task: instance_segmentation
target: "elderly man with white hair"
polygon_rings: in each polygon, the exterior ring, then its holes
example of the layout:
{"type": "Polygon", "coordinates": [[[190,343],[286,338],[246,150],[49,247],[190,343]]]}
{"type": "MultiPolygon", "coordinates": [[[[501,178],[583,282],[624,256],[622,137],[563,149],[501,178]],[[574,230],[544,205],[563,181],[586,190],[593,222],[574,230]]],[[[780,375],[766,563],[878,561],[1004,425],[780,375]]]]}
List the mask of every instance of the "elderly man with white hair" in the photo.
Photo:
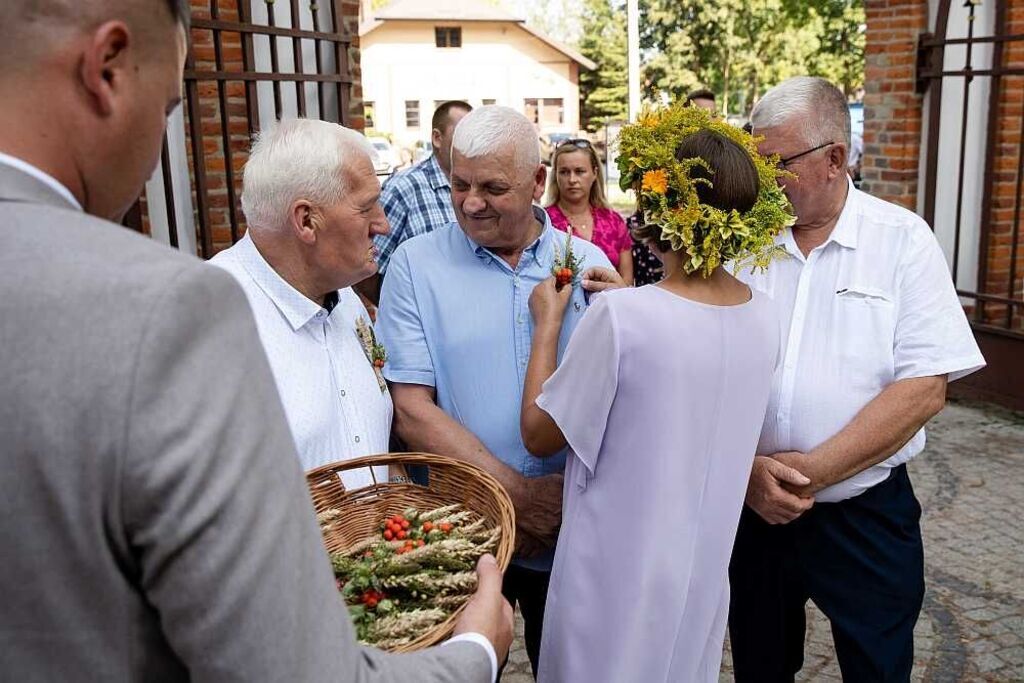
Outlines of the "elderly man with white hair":
{"type": "MultiPolygon", "coordinates": [[[[237,244],[215,256],[211,262],[234,275],[249,298],[304,469],[388,450],[393,403],[366,344],[369,316],[350,286],[377,272],[372,237],[387,233],[388,225],[378,199],[381,190],[371,163],[372,148],[362,135],[331,122],[290,118],[258,136],[245,167],[241,202],[249,228],[237,244]]],[[[349,488],[372,483],[369,470],[350,470],[342,477],[349,488]]],[[[386,470],[376,471],[378,481],[387,479],[386,470]]]]}
{"type": "MultiPolygon", "coordinates": [[[[546,169],[540,162],[534,127],[523,115],[507,107],[489,105],[475,110],[463,117],[454,134],[451,173],[452,200],[457,222],[402,243],[392,256],[383,286],[378,322],[379,335],[389,354],[384,371],[394,396],[396,432],[413,449],[446,454],[477,465],[493,474],[508,491],[516,508],[518,553],[505,575],[505,594],[514,605],[518,601],[525,620],[527,652],[536,670],[544,605],[561,511],[561,491],[565,452],[543,459],[530,455],[520,435],[520,403],[531,345],[532,319],[527,301],[534,286],[550,276],[557,248],[565,244],[542,209],[534,205],[545,190],[546,169]]],[[[587,306],[583,290],[576,286],[562,326],[560,353],[587,306]]],[[[603,253],[594,245],[573,237],[573,249],[586,266],[611,266],[603,253]]]]}
{"type": "Polygon", "coordinates": [[[783,183],[798,219],[776,239],[789,255],[763,273],[744,276],[748,283],[775,298],[782,320],[783,356],[776,373],[732,557],[730,631],[736,681],[791,681],[802,665],[806,600],[812,600],[830,620],[842,676],[849,681],[907,681],[913,664],[913,632],[924,594],[920,510],[905,465],[925,447],[924,425],[943,407],[947,384],[985,365],[954,289],[943,253],[926,223],[912,212],[854,189],[847,170],[851,123],[846,98],[824,78],[796,77],[770,90],[752,111],[753,133],[764,137],[759,150],[778,157],[780,166],[793,175],[783,183]]]}

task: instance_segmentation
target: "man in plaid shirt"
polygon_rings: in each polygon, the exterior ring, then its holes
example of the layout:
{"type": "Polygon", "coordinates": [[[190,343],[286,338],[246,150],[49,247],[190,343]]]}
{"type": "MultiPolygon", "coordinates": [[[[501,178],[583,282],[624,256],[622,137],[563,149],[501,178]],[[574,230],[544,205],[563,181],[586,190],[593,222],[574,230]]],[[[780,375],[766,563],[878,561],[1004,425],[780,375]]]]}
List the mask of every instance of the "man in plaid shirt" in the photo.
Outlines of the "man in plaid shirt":
{"type": "Polygon", "coordinates": [[[455,222],[456,218],[452,208],[450,182],[452,137],[457,123],[473,108],[465,101],[449,101],[442,104],[435,110],[431,122],[433,155],[408,170],[393,175],[383,186],[380,201],[388,220],[390,230],[388,234],[376,236],[374,241],[378,252],[379,274],[363,282],[359,290],[374,303],[378,303],[381,280],[385,274],[392,252],[405,240],[455,222]]]}

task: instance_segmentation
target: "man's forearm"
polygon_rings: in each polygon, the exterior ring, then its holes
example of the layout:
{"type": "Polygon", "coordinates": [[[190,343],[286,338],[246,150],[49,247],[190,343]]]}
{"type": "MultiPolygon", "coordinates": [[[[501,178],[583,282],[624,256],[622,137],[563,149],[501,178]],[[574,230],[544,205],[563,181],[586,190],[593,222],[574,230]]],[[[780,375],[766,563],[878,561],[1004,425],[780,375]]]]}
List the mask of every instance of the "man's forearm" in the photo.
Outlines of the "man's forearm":
{"type": "Polygon", "coordinates": [[[893,383],[862,409],[845,428],[807,454],[806,468],[797,467],[813,481],[805,490],[815,492],[844,480],[886,459],[903,447],[944,405],[947,380],[945,376],[905,379],[893,383]]]}
{"type": "Polygon", "coordinates": [[[403,441],[411,448],[418,451],[446,455],[480,467],[496,478],[514,499],[518,495],[522,478],[517,472],[496,458],[476,436],[452,418],[434,403],[419,399],[411,405],[403,405],[396,401],[395,408],[395,429],[403,441]]]}

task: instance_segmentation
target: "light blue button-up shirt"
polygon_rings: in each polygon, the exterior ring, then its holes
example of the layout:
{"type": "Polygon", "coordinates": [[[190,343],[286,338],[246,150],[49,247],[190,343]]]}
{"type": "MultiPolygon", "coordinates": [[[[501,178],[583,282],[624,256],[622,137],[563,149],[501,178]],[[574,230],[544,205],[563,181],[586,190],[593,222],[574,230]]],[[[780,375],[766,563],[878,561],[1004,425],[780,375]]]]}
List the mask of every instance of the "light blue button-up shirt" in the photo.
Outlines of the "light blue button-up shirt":
{"type": "MultiPolygon", "coordinates": [[[[545,225],[538,239],[525,250],[515,270],[488,249],[473,242],[456,223],[402,243],[394,253],[382,289],[376,331],[389,356],[383,373],[390,382],[434,386],[438,406],[480,439],[493,455],[528,478],[562,471],[565,463],[565,452],[544,459],[532,456],[523,445],[520,430],[520,412],[523,386],[530,353],[533,323],[527,302],[534,286],[549,276],[557,245],[564,249],[564,235],[554,230],[544,210],[534,212],[545,225]]],[[[566,312],[559,343],[559,359],[588,303],[581,288],[575,287],[566,312]]],[[[611,265],[598,246],[573,237],[573,251],[583,258],[582,268],[611,265]]],[[[516,563],[535,569],[550,570],[550,556],[516,563]]]]}

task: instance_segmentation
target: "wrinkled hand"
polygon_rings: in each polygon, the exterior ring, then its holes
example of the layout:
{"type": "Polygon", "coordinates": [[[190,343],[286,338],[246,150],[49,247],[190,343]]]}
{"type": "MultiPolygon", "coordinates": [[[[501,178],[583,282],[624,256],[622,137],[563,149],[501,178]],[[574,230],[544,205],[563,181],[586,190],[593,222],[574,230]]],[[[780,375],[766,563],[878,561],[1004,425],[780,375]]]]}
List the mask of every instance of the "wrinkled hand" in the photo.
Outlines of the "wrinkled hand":
{"type": "Polygon", "coordinates": [[[599,292],[611,289],[623,288],[628,286],[616,270],[608,268],[595,266],[587,269],[581,274],[581,284],[584,290],[591,292],[599,292]]]}
{"type": "Polygon", "coordinates": [[[771,458],[801,473],[809,480],[809,484],[797,484],[790,482],[783,482],[783,488],[800,497],[811,497],[823,487],[817,481],[812,470],[813,462],[805,453],[794,451],[771,453],[771,458]]]}
{"type": "Polygon", "coordinates": [[[521,493],[513,501],[516,512],[517,534],[517,544],[523,547],[524,551],[538,553],[555,546],[561,521],[563,477],[560,473],[522,480],[521,493]]]}
{"type": "Polygon", "coordinates": [[[476,592],[467,604],[455,625],[454,634],[473,632],[481,634],[489,640],[494,648],[498,662],[503,662],[507,656],[513,639],[513,611],[511,606],[502,594],[502,574],[494,557],[487,553],[479,559],[476,570],[478,579],[476,592]]]}
{"type": "Polygon", "coordinates": [[[800,487],[809,485],[812,481],[795,469],[772,457],[755,456],[747,491],[745,503],[770,524],[783,524],[791,522],[812,507],[814,501],[813,497],[801,497],[784,488],[784,484],[800,487]]]}
{"type": "Polygon", "coordinates": [[[572,293],[572,287],[567,285],[558,290],[556,288],[556,281],[555,277],[550,277],[535,285],[529,299],[529,307],[536,326],[550,325],[560,327],[564,312],[572,293]]]}

